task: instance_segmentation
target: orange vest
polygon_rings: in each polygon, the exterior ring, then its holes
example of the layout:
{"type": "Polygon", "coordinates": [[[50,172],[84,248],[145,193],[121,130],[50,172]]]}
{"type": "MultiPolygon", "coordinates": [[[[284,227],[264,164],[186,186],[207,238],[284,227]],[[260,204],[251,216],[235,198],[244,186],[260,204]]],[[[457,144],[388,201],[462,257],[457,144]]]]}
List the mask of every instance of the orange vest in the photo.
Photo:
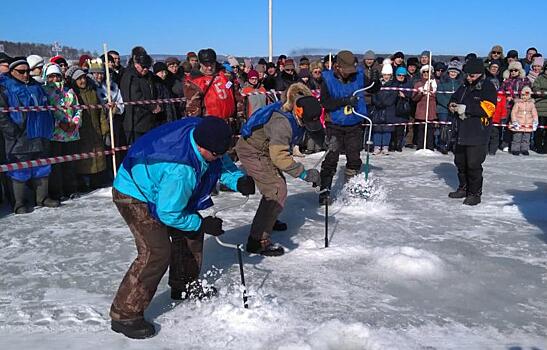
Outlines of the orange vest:
{"type": "Polygon", "coordinates": [[[204,92],[207,90],[206,94],[203,98],[204,100],[205,112],[204,114],[225,119],[234,115],[235,109],[235,99],[231,87],[233,83],[227,79],[225,75],[221,72],[214,76],[214,81],[211,83],[212,76],[200,76],[191,80],[204,92]],[[209,83],[211,85],[208,89],[209,83]]]}

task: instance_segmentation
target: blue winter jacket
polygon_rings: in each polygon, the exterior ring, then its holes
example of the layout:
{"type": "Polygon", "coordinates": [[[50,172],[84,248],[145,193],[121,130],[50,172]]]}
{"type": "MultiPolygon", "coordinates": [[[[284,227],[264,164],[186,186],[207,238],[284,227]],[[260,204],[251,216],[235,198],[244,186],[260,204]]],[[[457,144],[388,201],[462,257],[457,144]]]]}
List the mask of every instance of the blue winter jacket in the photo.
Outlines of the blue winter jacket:
{"type": "MultiPolygon", "coordinates": [[[[208,163],[200,154],[193,136],[193,128],[189,136],[192,155],[198,160],[199,164],[194,166],[173,161],[136,162],[129,170],[127,166],[121,166],[115,179],[113,185],[115,189],[124,194],[149,204],[149,208],[153,208],[154,212],[150,214],[166,225],[185,231],[197,231],[201,224],[201,217],[197,214],[197,210],[205,209],[208,205],[202,206],[193,202],[200,189],[201,180],[207,181],[207,170],[215,163],[208,163]],[[199,175],[195,169],[199,169],[199,175]]],[[[234,164],[226,154],[220,160],[221,164],[220,171],[220,182],[237,192],[237,180],[244,175],[234,164]]],[[[189,118],[163,125],[164,127],[174,123],[181,123],[189,118]]],[[[209,200],[207,192],[205,200],[209,200]]]]}
{"type": "MultiPolygon", "coordinates": [[[[329,96],[334,99],[343,99],[351,97],[354,92],[365,87],[365,76],[363,68],[361,66],[357,68],[357,73],[353,76],[349,82],[345,83],[341,81],[334,75],[334,71],[328,70],[322,72],[323,80],[328,90],[329,96]]],[[[329,110],[331,120],[333,124],[344,126],[352,126],[363,122],[363,119],[351,112],[346,115],[346,106],[341,106],[333,110],[329,110]]],[[[355,109],[359,113],[366,116],[367,114],[367,108],[363,91],[358,96],[362,97],[359,100],[355,109]]]]}

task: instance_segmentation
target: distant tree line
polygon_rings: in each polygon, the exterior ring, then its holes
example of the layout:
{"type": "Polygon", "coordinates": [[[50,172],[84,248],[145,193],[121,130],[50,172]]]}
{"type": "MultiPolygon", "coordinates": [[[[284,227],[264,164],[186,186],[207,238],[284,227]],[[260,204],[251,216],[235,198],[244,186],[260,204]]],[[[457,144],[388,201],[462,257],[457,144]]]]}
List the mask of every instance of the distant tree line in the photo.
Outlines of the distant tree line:
{"type": "MultiPolygon", "coordinates": [[[[3,46],[4,52],[12,57],[19,56],[27,56],[31,54],[35,54],[44,57],[51,57],[55,55],[55,53],[52,49],[53,44],[30,43],[22,42],[13,42],[0,40],[0,46],[3,46]]],[[[98,52],[91,52],[86,50],[73,48],[68,46],[60,46],[59,54],[68,59],[78,59],[80,55],[87,54],[94,57],[98,56],[98,52]]]]}

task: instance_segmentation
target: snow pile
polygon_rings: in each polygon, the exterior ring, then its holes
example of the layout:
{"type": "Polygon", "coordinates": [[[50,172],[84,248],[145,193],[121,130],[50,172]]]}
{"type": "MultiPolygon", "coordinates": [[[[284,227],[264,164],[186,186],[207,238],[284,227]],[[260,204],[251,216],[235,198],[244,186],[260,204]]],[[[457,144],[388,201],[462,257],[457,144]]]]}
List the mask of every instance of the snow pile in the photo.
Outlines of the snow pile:
{"type": "Polygon", "coordinates": [[[443,276],[443,263],[441,259],[434,254],[424,250],[418,249],[411,247],[404,246],[400,247],[376,248],[372,250],[373,265],[378,274],[383,276],[400,278],[415,279],[436,279],[443,276]]]}
{"type": "Polygon", "coordinates": [[[278,350],[337,350],[341,349],[348,350],[379,350],[384,348],[379,343],[371,339],[371,333],[368,327],[358,322],[357,323],[345,324],[338,320],[332,320],[322,324],[305,337],[306,338],[296,344],[279,346],[278,350]]]}

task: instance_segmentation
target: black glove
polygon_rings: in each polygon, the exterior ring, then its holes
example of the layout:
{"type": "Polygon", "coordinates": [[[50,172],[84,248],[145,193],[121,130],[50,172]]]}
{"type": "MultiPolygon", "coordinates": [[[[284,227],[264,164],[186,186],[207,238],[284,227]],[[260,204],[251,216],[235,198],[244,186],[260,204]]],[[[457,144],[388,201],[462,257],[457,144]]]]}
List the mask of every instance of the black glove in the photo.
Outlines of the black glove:
{"type": "Polygon", "coordinates": [[[204,218],[203,217],[202,222],[199,231],[205,233],[215,236],[223,235],[224,231],[222,228],[222,223],[223,223],[222,219],[216,217],[210,216],[208,216],[204,218]]]}
{"type": "Polygon", "coordinates": [[[313,168],[305,171],[305,175],[302,179],[307,182],[311,182],[313,187],[319,186],[321,182],[320,174],[318,170],[313,168]]]}
{"type": "Polygon", "coordinates": [[[252,177],[248,176],[243,176],[238,179],[237,184],[237,189],[241,194],[245,196],[253,194],[255,194],[255,183],[252,177]]]}

